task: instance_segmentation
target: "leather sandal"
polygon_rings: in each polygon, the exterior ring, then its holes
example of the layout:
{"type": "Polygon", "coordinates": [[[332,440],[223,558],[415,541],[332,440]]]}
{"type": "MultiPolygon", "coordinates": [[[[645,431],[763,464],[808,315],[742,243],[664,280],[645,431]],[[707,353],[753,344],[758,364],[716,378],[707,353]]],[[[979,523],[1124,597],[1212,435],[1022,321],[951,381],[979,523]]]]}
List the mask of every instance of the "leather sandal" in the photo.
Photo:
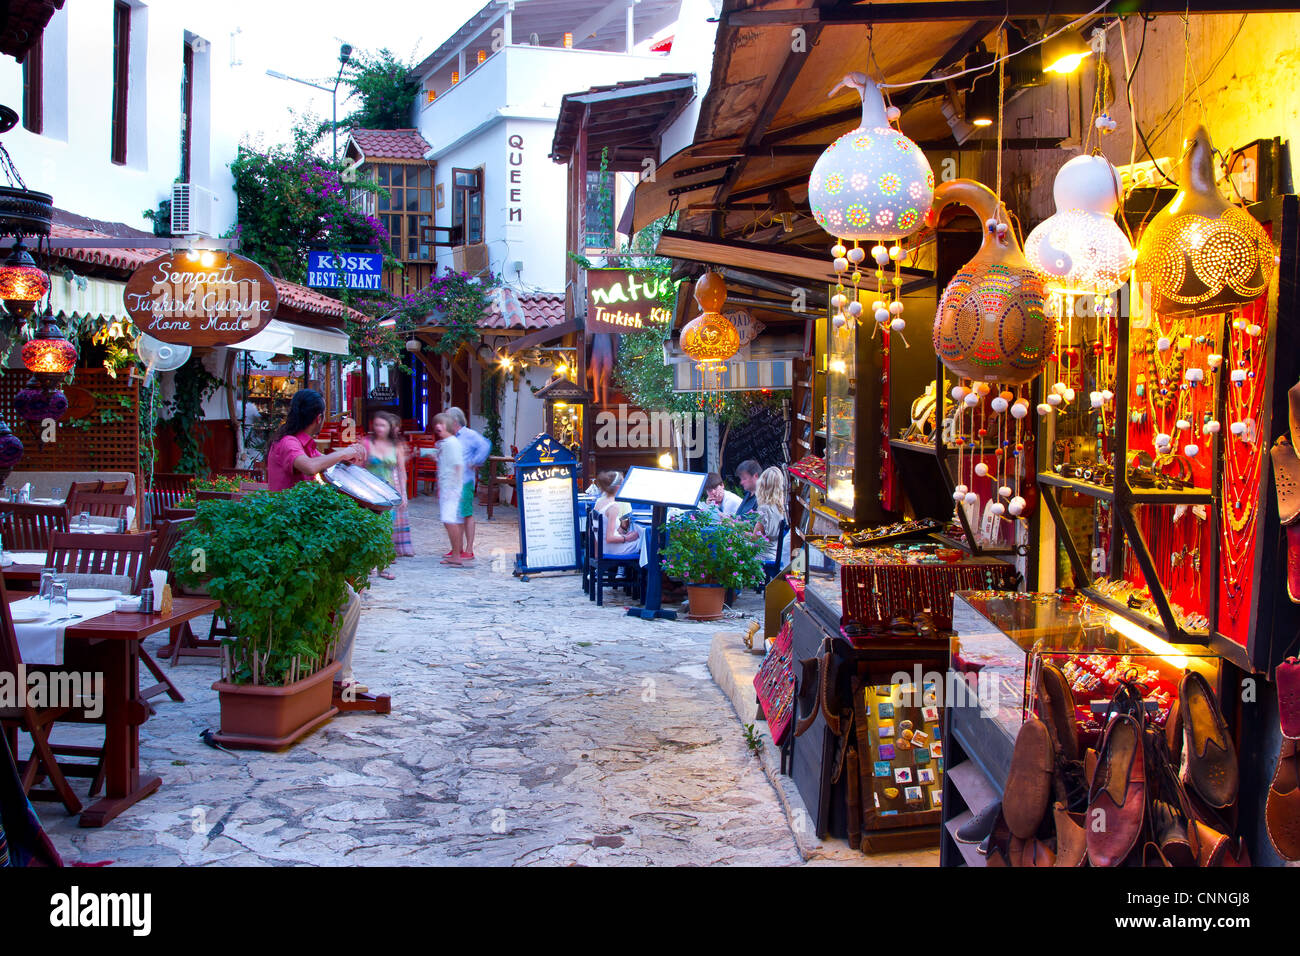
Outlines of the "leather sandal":
{"type": "Polygon", "coordinates": [[[1023,840],[1035,837],[1048,808],[1055,766],[1054,753],[1050,732],[1044,722],[1033,716],[1023,723],[1016,739],[1009,771],[1003,790],[1003,815],[1012,834],[1023,840]]]}
{"type": "Polygon", "coordinates": [[[1087,818],[1087,845],[1089,861],[1094,866],[1120,866],[1135,847],[1143,828],[1146,798],[1145,764],[1141,728],[1135,718],[1126,713],[1116,714],[1107,726],[1091,785],[1087,818]]]}
{"type": "Polygon", "coordinates": [[[1215,695],[1204,678],[1194,671],[1186,671],[1180,687],[1179,700],[1184,732],[1183,750],[1181,760],[1181,776],[1184,784],[1195,790],[1198,796],[1211,808],[1222,809],[1235,804],[1238,793],[1238,768],[1235,747],[1215,695]]]}

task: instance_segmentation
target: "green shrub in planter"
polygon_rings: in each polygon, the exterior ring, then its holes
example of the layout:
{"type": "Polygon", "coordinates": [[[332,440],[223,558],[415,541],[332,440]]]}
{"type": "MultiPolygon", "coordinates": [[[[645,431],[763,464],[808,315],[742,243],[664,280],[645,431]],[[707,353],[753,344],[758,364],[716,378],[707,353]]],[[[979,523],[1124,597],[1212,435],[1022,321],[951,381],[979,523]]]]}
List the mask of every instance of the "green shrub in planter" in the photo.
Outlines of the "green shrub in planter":
{"type": "Polygon", "coordinates": [[[234,637],[225,641],[230,653],[230,682],[278,687],[309,676],[330,663],[330,649],[340,623],[332,618],[344,599],[346,582],[359,591],[367,587],[370,570],[394,562],[391,516],[366,510],[338,491],[308,480],[281,492],[254,492],[241,501],[213,500],[198,502],[195,521],[171,553],[178,581],[188,589],[205,583],[209,595],[223,603],[234,637]]]}
{"type": "Polygon", "coordinates": [[[767,544],[766,539],[754,530],[753,521],[728,517],[709,509],[699,509],[676,516],[667,523],[668,538],[666,546],[661,553],[665,573],[690,585],[712,585],[739,590],[762,585],[765,581],[760,556],[767,544]]]}

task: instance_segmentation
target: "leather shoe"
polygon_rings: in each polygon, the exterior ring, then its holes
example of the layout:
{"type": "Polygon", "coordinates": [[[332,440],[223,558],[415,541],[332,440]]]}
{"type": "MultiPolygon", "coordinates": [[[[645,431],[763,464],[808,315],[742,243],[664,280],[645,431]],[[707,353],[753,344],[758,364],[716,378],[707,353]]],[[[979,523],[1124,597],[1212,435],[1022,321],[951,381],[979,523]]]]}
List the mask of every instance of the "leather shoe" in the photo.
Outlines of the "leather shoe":
{"type": "Polygon", "coordinates": [[[1046,723],[1057,751],[1069,762],[1080,759],[1075,714],[1075,702],[1067,680],[1060,669],[1044,661],[1040,667],[1037,692],[1038,702],[1038,714],[1046,723]]]}
{"type": "Polygon", "coordinates": [[[1279,856],[1288,861],[1300,860],[1300,745],[1294,740],[1284,736],[1275,772],[1267,798],[1265,818],[1269,839],[1279,856]]]}
{"type": "Polygon", "coordinates": [[[1186,671],[1181,684],[1179,698],[1184,737],[1181,765],[1181,775],[1184,783],[1193,789],[1206,804],[1217,809],[1229,807],[1236,802],[1238,791],[1238,770],[1235,748],[1215,695],[1203,677],[1194,671],[1186,671]]]}
{"type": "Polygon", "coordinates": [[[1134,848],[1141,832],[1145,813],[1145,763],[1141,729],[1134,718],[1126,714],[1118,714],[1108,723],[1090,790],[1086,840],[1089,860],[1093,866],[1119,866],[1134,848]]]}
{"type": "Polygon", "coordinates": [[[1155,835],[1155,841],[1164,865],[1175,867],[1197,867],[1197,859],[1192,847],[1185,827],[1172,807],[1163,801],[1152,801],[1152,830],[1155,835]]]}
{"type": "Polygon", "coordinates": [[[1087,840],[1083,813],[1069,813],[1062,803],[1056,801],[1053,810],[1056,832],[1056,867],[1070,867],[1085,866],[1087,859],[1087,840]]]}
{"type": "Polygon", "coordinates": [[[1004,786],[1002,806],[1003,815],[1012,834],[1024,841],[1035,837],[1048,807],[1055,764],[1053,744],[1047,727],[1043,721],[1033,717],[1024,722],[1017,736],[1007,779],[1004,786]]]}
{"type": "Polygon", "coordinates": [[[954,838],[957,842],[965,844],[981,844],[991,832],[997,817],[1001,810],[1001,801],[993,801],[955,831],[954,838]]]}
{"type": "Polygon", "coordinates": [[[1282,734],[1291,739],[1300,739],[1300,659],[1291,656],[1277,667],[1275,676],[1278,687],[1279,707],[1279,715],[1282,734]]]}

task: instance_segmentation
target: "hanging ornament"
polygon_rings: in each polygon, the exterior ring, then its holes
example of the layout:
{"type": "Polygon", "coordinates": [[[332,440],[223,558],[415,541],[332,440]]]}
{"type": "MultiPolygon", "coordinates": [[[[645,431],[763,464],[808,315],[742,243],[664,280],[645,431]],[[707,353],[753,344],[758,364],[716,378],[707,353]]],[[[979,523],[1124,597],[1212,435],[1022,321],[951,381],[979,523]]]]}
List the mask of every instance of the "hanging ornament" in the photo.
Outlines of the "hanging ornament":
{"type": "Polygon", "coordinates": [[[23,457],[24,447],[20,439],[14,434],[4,419],[0,417],[0,485],[7,481],[13,469],[23,457]]]}
{"type": "Polygon", "coordinates": [[[1052,295],[1071,296],[1083,295],[1110,296],[1128,280],[1133,265],[1134,251],[1127,237],[1114,219],[1120,199],[1121,182],[1117,169],[1102,155],[1080,155],[1066,162],[1055,177],[1053,190],[1056,212],[1033,229],[1026,238],[1025,255],[1030,264],[1042,275],[1047,292],[1052,295]]]}
{"type": "Polygon", "coordinates": [[[1045,365],[1055,333],[1055,323],[1045,314],[1043,282],[1026,261],[1013,232],[999,228],[1008,218],[1005,208],[989,188],[973,180],[959,179],[939,185],[927,222],[936,226],[939,213],[949,203],[960,202],[970,208],[987,223],[979,252],[954,276],[940,297],[933,333],[933,344],[944,365],[959,376],[1013,384],[1025,383],[1038,374],[1045,365]]]}
{"type": "Polygon", "coordinates": [[[64,392],[58,388],[46,388],[34,374],[29,378],[24,387],[15,394],[13,401],[14,410],[24,421],[43,421],[47,419],[61,420],[67,413],[70,404],[64,392]]]}
{"type": "Polygon", "coordinates": [[[1136,272],[1142,286],[1150,289],[1150,306],[1161,315],[1180,316],[1220,313],[1253,301],[1265,291],[1275,269],[1272,243],[1256,219],[1223,198],[1216,188],[1213,166],[1213,148],[1204,127],[1198,127],[1182,160],[1180,176],[1181,187],[1171,202],[1151,219],[1139,242],[1136,272]]]}
{"type": "Polygon", "coordinates": [[[694,296],[703,312],[684,326],[680,334],[680,347],[684,353],[694,359],[703,381],[705,390],[720,388],[721,376],[726,369],[726,362],[736,354],[740,346],[740,334],[734,326],[720,311],[728,296],[724,279],[718,273],[706,273],[695,285],[694,296]]]}
{"type": "Polygon", "coordinates": [[[858,288],[864,276],[860,265],[873,266],[878,298],[870,312],[878,328],[901,332],[905,327],[899,295],[902,283],[901,266],[910,259],[906,250],[896,243],[921,229],[934,191],[934,175],[918,145],[891,126],[878,85],[859,72],[846,75],[830,92],[831,97],[844,88],[857,89],[862,102],[862,122],[857,128],[839,137],[821,154],[810,175],[808,199],[816,223],[838,240],[831,252],[837,279],[837,294],[844,294],[847,302],[858,302],[858,288]],[[858,242],[872,239],[871,264],[858,242]],[[887,269],[893,264],[893,277],[887,279],[887,269]]]}

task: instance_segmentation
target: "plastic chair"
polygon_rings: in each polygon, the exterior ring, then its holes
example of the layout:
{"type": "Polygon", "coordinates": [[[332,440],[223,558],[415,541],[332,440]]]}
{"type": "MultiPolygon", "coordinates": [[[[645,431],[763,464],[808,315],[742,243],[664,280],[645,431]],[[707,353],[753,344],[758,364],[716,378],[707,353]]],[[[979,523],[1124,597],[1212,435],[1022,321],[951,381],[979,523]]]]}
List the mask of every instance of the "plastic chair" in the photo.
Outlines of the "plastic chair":
{"type": "Polygon", "coordinates": [[[604,514],[596,511],[593,506],[587,525],[592,531],[592,538],[589,547],[592,557],[594,598],[597,606],[603,606],[603,593],[606,575],[610,576],[609,586],[614,587],[614,575],[620,567],[626,571],[625,590],[635,598],[639,598],[641,591],[640,584],[641,572],[639,551],[626,556],[608,556],[604,553],[605,531],[604,514]]]}

